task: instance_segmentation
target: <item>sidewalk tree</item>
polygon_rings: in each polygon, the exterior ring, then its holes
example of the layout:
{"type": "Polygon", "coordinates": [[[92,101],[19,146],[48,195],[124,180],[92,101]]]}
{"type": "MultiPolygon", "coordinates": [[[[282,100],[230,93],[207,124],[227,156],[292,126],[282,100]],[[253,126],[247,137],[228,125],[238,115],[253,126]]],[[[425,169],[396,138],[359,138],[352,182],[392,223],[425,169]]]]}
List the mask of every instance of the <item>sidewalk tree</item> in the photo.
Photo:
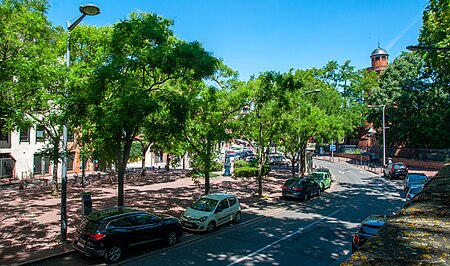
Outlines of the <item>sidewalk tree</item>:
{"type": "Polygon", "coordinates": [[[12,1],[2,1],[0,8],[0,93],[1,100],[0,113],[0,123],[9,129],[22,130],[27,130],[31,127],[39,127],[44,133],[46,144],[40,152],[42,157],[49,159],[53,162],[52,194],[57,194],[58,190],[57,182],[58,166],[61,155],[61,151],[59,145],[62,134],[61,126],[66,119],[65,106],[68,98],[64,96],[66,71],[62,56],[62,48],[65,43],[65,35],[61,28],[54,28],[45,16],[47,9],[47,1],[12,1]]]}
{"type": "Polygon", "coordinates": [[[197,95],[193,95],[189,100],[188,121],[183,132],[185,139],[189,145],[188,149],[192,159],[203,175],[205,179],[205,194],[210,194],[210,173],[212,170],[212,163],[218,152],[217,147],[220,142],[230,140],[235,129],[235,125],[242,109],[247,104],[245,94],[242,89],[241,84],[237,79],[236,74],[230,69],[222,64],[219,69],[216,75],[211,77],[215,82],[215,86],[204,83],[198,83],[200,90],[197,95]]]}
{"type": "Polygon", "coordinates": [[[258,196],[262,197],[263,192],[262,183],[263,167],[268,161],[270,150],[270,146],[274,143],[278,142],[281,129],[285,126],[286,120],[282,117],[288,114],[281,109],[287,101],[286,94],[286,87],[283,86],[283,78],[282,74],[275,72],[264,72],[257,77],[252,79],[247,83],[248,97],[252,110],[243,118],[243,122],[246,126],[245,133],[246,138],[255,140],[258,144],[258,175],[257,179],[258,185],[258,196]]]}
{"type": "MultiPolygon", "coordinates": [[[[131,144],[137,135],[141,133],[144,121],[149,115],[162,111],[157,100],[172,87],[166,85],[171,81],[179,81],[186,85],[195,82],[214,73],[218,60],[205,50],[199,42],[186,42],[177,39],[170,27],[174,24],[171,20],[163,18],[155,14],[143,12],[141,13],[131,13],[128,18],[115,24],[110,38],[104,39],[108,46],[103,64],[97,68],[95,77],[88,88],[94,93],[89,108],[89,119],[94,126],[98,137],[98,141],[110,147],[109,152],[113,150],[116,157],[115,161],[118,172],[118,206],[124,206],[124,175],[130,152],[131,144]]],[[[188,86],[180,86],[176,88],[179,94],[179,98],[183,98],[187,94],[193,93],[188,86]]]]}

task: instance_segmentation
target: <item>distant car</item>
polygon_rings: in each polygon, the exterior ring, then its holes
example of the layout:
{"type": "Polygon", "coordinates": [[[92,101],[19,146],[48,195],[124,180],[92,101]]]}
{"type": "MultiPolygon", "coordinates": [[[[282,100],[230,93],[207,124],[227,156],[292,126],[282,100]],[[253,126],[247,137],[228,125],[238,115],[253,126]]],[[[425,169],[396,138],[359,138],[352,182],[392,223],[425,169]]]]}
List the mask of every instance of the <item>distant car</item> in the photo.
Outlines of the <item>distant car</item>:
{"type": "Polygon", "coordinates": [[[302,178],[294,177],[285,181],[284,185],[282,187],[282,197],[285,199],[293,198],[305,200],[305,201],[314,196],[321,196],[321,188],[319,184],[315,180],[308,178],[302,178]]]}
{"type": "Polygon", "coordinates": [[[410,201],[413,198],[419,193],[422,191],[424,186],[422,185],[416,185],[411,187],[410,187],[407,193],[406,194],[406,200],[410,201]]]}
{"type": "Polygon", "coordinates": [[[245,159],[246,162],[252,162],[257,160],[257,157],[255,156],[247,156],[245,159]]]}
{"type": "Polygon", "coordinates": [[[130,246],[152,242],[156,240],[162,241],[168,245],[174,245],[182,234],[182,226],[178,219],[171,217],[161,216],[143,211],[122,207],[117,207],[94,212],[82,220],[76,229],[73,246],[76,250],[87,256],[91,256],[104,257],[105,261],[109,263],[117,262],[121,257],[125,249],[130,246]]]}
{"type": "Polygon", "coordinates": [[[383,172],[385,177],[386,176],[387,176],[392,179],[395,178],[405,178],[408,173],[408,168],[404,163],[400,162],[396,163],[390,163],[385,167],[383,172]]]}
{"type": "Polygon", "coordinates": [[[383,215],[370,215],[370,216],[363,220],[363,221],[360,225],[356,233],[354,234],[352,242],[352,253],[356,252],[365,242],[378,232],[378,231],[386,222],[391,216],[383,215]]]}
{"type": "Polygon", "coordinates": [[[289,166],[291,162],[286,158],[282,155],[269,155],[269,164],[272,165],[277,165],[282,166],[280,165],[285,165],[289,166]]]}
{"type": "Polygon", "coordinates": [[[410,188],[410,187],[418,185],[419,186],[423,185],[427,183],[429,179],[428,178],[424,173],[408,173],[408,174],[405,179],[404,184],[404,192],[406,193],[410,188]]]}
{"type": "Polygon", "coordinates": [[[182,213],[181,217],[181,221],[183,228],[192,231],[205,231],[209,233],[213,232],[217,227],[226,223],[231,222],[239,223],[241,220],[241,207],[238,199],[234,194],[217,193],[204,196],[195,202],[182,213]]]}
{"type": "Polygon", "coordinates": [[[326,172],[313,172],[307,177],[316,181],[319,185],[322,191],[331,187],[331,177],[330,173],[326,172]]]}

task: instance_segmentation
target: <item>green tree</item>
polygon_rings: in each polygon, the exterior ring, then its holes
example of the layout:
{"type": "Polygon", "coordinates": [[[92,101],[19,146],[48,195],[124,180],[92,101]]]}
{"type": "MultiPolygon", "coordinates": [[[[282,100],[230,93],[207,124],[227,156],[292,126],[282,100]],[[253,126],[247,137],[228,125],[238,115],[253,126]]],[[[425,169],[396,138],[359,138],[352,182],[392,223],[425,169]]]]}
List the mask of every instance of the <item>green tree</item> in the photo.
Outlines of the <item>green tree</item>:
{"type": "MultiPolygon", "coordinates": [[[[166,85],[171,81],[179,81],[188,84],[213,74],[217,64],[217,59],[203,49],[200,43],[196,42],[188,43],[177,39],[169,28],[174,22],[154,14],[142,12],[144,13],[131,13],[128,18],[115,24],[110,38],[105,39],[108,45],[106,60],[96,71],[96,76],[91,85],[95,93],[94,99],[89,107],[89,118],[95,126],[96,140],[103,143],[103,147],[109,146],[109,152],[113,150],[116,157],[115,161],[118,171],[118,206],[124,206],[124,174],[130,151],[131,145],[136,136],[141,133],[144,121],[150,115],[161,111],[158,98],[174,87],[166,85]]],[[[189,86],[179,86],[177,90],[181,100],[187,94],[192,93],[189,86]]]]}
{"type": "MultiPolygon", "coordinates": [[[[439,47],[450,47],[450,2],[447,0],[430,0],[423,14],[423,23],[418,40],[420,46],[439,47]]],[[[450,93],[449,85],[450,81],[450,52],[446,51],[430,51],[420,51],[426,57],[424,58],[427,67],[427,71],[437,85],[443,89],[446,93],[450,93]]]]}
{"type": "MultiPolygon", "coordinates": [[[[374,91],[368,102],[378,106],[385,105],[386,119],[386,123],[389,127],[387,140],[387,144],[392,145],[415,147],[441,148],[448,147],[450,143],[448,133],[450,129],[447,122],[450,118],[450,114],[448,110],[448,95],[440,92],[439,85],[429,78],[426,72],[426,66],[419,53],[403,53],[393,61],[385,71],[381,78],[380,87],[374,91]]],[[[372,115],[373,121],[376,121],[376,125],[381,125],[379,110],[373,110],[372,115]]]]}
{"type": "Polygon", "coordinates": [[[62,129],[60,125],[64,123],[66,115],[64,111],[67,99],[64,95],[65,89],[65,65],[62,64],[61,47],[64,47],[64,35],[61,28],[54,28],[45,16],[47,9],[47,1],[1,1],[0,10],[0,93],[1,101],[0,114],[1,124],[5,124],[9,129],[24,129],[33,126],[40,126],[44,130],[47,143],[41,153],[53,162],[52,193],[56,194],[58,190],[57,183],[58,164],[60,159],[59,143],[62,135],[62,129]]]}
{"type": "Polygon", "coordinates": [[[236,76],[231,70],[222,64],[220,70],[217,75],[211,78],[217,82],[218,86],[199,84],[201,91],[190,100],[189,117],[187,125],[183,132],[186,140],[189,144],[189,150],[194,163],[200,170],[203,174],[205,178],[205,194],[210,194],[210,173],[212,170],[212,163],[218,152],[218,146],[221,141],[229,141],[236,130],[235,126],[241,110],[247,104],[245,95],[241,89],[241,85],[236,76]]]}

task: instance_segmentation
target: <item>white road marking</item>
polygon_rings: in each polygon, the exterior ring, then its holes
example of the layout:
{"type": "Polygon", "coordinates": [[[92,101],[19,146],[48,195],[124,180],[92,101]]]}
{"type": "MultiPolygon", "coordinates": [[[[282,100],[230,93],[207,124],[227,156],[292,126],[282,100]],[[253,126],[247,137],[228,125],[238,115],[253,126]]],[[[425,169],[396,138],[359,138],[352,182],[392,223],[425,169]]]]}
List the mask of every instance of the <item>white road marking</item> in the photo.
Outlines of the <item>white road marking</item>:
{"type": "Polygon", "coordinates": [[[345,172],[343,171],[339,171],[340,174],[345,174],[345,172]]]}
{"type": "Polygon", "coordinates": [[[228,266],[234,265],[243,261],[244,260],[249,259],[253,256],[270,247],[284,240],[289,238],[294,235],[299,233],[308,228],[322,221],[327,218],[329,218],[333,215],[348,207],[349,206],[346,206],[326,216],[321,219],[314,222],[288,235],[284,236],[284,237],[269,244],[257,250],[252,253],[237,260],[227,265],[228,266]]]}

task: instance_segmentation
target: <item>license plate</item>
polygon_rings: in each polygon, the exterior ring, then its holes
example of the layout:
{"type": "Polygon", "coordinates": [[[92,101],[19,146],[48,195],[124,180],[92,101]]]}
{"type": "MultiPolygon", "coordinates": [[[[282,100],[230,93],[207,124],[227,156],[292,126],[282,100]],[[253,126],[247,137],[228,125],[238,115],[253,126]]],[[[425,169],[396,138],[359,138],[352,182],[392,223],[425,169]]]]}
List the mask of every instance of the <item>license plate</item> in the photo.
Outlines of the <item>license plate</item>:
{"type": "Polygon", "coordinates": [[[192,228],[194,226],[190,223],[185,222],[184,225],[186,227],[192,228]]]}

